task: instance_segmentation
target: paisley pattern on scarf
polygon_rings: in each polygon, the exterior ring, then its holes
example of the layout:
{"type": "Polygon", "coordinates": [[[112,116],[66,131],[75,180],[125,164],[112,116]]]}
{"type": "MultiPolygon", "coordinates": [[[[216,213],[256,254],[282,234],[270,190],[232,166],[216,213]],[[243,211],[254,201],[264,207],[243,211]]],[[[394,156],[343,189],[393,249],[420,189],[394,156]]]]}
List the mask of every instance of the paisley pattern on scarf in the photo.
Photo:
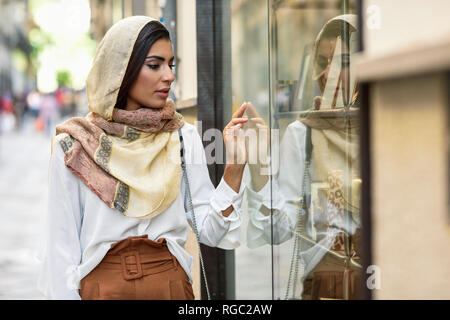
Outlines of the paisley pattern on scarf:
{"type": "Polygon", "coordinates": [[[130,192],[128,185],[125,184],[121,182],[118,183],[118,188],[116,194],[114,202],[114,207],[122,213],[126,211],[128,207],[130,192]]]}
{"type": "Polygon", "coordinates": [[[97,151],[95,155],[95,162],[104,170],[109,173],[110,171],[108,167],[108,162],[109,164],[112,148],[112,142],[110,138],[107,135],[103,134],[100,139],[100,146],[97,151]]]}
{"type": "Polygon", "coordinates": [[[65,153],[69,151],[73,146],[74,138],[70,136],[65,136],[64,138],[60,140],[60,144],[64,152],[65,153]]]}
{"type": "Polygon", "coordinates": [[[125,132],[124,136],[127,140],[132,141],[138,139],[140,136],[140,132],[128,126],[125,127],[125,132]]]}

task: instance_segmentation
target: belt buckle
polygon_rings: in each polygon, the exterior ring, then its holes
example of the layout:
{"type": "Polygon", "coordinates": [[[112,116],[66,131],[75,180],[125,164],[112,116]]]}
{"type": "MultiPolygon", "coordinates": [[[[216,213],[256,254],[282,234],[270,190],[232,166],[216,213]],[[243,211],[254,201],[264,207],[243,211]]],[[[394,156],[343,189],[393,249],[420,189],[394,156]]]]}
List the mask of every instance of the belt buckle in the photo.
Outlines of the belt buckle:
{"type": "Polygon", "coordinates": [[[131,280],[141,278],[143,275],[142,266],[140,260],[139,252],[136,250],[134,250],[121,254],[121,259],[123,271],[123,276],[125,280],[131,280]],[[134,255],[135,259],[137,271],[136,273],[132,273],[127,269],[127,265],[126,258],[129,257],[133,257],[134,255]]]}

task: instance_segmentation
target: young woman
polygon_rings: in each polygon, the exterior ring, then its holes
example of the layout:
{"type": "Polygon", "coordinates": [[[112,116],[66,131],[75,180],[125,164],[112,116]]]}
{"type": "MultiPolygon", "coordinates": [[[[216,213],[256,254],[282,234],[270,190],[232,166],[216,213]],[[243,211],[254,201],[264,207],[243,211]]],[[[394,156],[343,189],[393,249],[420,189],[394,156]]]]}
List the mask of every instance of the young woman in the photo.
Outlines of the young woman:
{"type": "MultiPolygon", "coordinates": [[[[200,241],[209,246],[232,249],[239,245],[240,209],[244,187],[241,181],[245,163],[227,163],[222,181],[215,190],[209,177],[202,141],[194,126],[184,122],[181,115],[175,112],[173,102],[168,97],[171,85],[174,80],[173,68],[174,58],[168,30],[160,23],[148,17],[136,16],[118,21],[106,34],[100,44],[87,80],[87,93],[90,112],[86,117],[71,118],[58,126],[52,148],[49,184],[49,203],[44,246],[38,284],[45,297],[53,299],[193,299],[191,270],[193,259],[184,249],[188,233],[188,224],[192,224],[191,215],[186,208],[186,186],[182,178],[180,151],[184,153],[188,178],[200,241]],[[199,156],[202,161],[191,161],[199,156]]],[[[233,116],[223,133],[228,159],[246,159],[245,148],[235,139],[247,119],[242,117],[246,107],[245,103],[233,116]]]]}

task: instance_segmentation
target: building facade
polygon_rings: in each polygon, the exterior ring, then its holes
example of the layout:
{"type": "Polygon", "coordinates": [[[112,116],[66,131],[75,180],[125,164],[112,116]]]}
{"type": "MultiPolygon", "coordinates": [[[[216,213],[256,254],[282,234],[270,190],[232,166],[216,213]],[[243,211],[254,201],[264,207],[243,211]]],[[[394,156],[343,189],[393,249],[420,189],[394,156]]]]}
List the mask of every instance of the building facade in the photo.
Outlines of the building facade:
{"type": "Polygon", "coordinates": [[[7,92],[12,95],[25,91],[33,82],[32,72],[29,60],[30,60],[31,48],[27,39],[30,26],[28,14],[27,0],[18,1],[2,0],[0,4],[0,92],[4,93],[7,92]]]}

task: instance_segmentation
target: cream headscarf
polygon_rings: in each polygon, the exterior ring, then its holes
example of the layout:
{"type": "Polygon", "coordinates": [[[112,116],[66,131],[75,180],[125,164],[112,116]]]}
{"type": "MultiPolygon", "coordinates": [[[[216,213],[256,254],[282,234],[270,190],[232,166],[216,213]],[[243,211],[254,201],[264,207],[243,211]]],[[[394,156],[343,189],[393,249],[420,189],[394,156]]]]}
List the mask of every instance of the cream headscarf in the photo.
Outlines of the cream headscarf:
{"type": "Polygon", "coordinates": [[[92,112],[100,115],[108,121],[112,120],[113,108],[116,102],[121,84],[124,77],[133,48],[139,34],[143,27],[155,19],[144,16],[133,16],[121,20],[114,24],[107,32],[99,44],[95,58],[87,79],[87,95],[89,108],[92,112]]]}
{"type": "MultiPolygon", "coordinates": [[[[351,57],[357,50],[357,16],[353,14],[347,14],[343,15],[340,15],[331,19],[326,23],[317,36],[314,44],[313,75],[313,80],[317,81],[325,71],[325,69],[318,74],[316,68],[318,48],[321,41],[328,37],[335,38],[341,40],[341,26],[344,22],[349,28],[349,32],[350,34],[348,51],[351,57]]],[[[329,74],[334,74],[334,77],[329,77],[325,87],[332,90],[325,90],[322,95],[321,109],[326,108],[338,108],[343,106],[342,90],[338,90],[340,91],[336,100],[336,105],[333,105],[334,95],[328,96],[329,92],[334,93],[337,87],[342,88],[342,68],[341,45],[337,41],[335,51],[332,61],[330,61],[329,74]]],[[[357,88],[355,68],[355,63],[350,63],[349,67],[349,75],[350,79],[348,88],[350,100],[350,104],[354,104],[357,96],[357,88]]]]}
{"type": "Polygon", "coordinates": [[[84,118],[78,117],[72,118],[57,127],[56,138],[65,152],[65,164],[74,173],[111,208],[115,208],[128,217],[145,218],[152,217],[166,210],[176,198],[179,192],[181,179],[180,156],[180,144],[177,129],[184,124],[181,115],[175,112],[173,101],[169,100],[162,109],[141,108],[135,111],[128,111],[114,108],[135,42],[142,28],[154,19],[143,16],[133,16],[119,21],[110,28],[100,43],[87,80],[87,94],[90,113],[84,118]]]}

